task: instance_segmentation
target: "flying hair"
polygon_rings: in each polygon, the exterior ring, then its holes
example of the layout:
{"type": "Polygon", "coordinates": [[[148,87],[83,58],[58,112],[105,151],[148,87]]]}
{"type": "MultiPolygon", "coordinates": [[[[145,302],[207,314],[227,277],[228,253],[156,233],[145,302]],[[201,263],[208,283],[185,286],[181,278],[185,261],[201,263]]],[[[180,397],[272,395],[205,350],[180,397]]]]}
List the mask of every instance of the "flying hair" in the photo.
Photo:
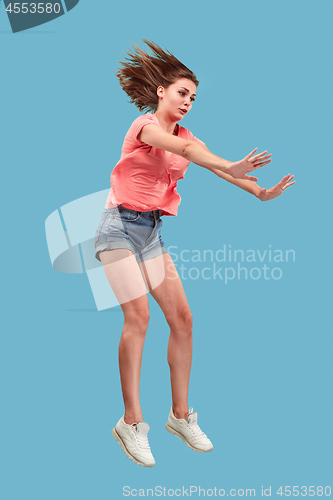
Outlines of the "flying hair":
{"type": "Polygon", "coordinates": [[[156,111],[158,104],[158,97],[156,91],[159,86],[166,88],[175,82],[178,78],[186,78],[193,81],[197,87],[199,82],[193,72],[182,63],[169,51],[165,51],[154,42],[143,39],[142,40],[151,50],[154,55],[150,55],[133,43],[134,48],[126,52],[125,62],[120,61],[120,67],[116,74],[119,79],[122,88],[130,98],[130,102],[134,104],[141,112],[156,111]]]}

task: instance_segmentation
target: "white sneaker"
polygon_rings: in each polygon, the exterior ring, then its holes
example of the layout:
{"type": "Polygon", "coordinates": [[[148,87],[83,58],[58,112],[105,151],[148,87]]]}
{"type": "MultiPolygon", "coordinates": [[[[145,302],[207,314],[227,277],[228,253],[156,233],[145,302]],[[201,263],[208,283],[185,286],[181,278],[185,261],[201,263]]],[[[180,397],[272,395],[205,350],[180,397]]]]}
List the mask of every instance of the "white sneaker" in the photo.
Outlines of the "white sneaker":
{"type": "Polygon", "coordinates": [[[197,422],[197,412],[193,412],[193,408],[191,407],[187,416],[187,420],[182,419],[178,419],[174,416],[172,407],[171,407],[166,428],[169,432],[177,436],[183,440],[192,450],[199,452],[207,452],[212,450],[213,446],[211,442],[207,437],[201,430],[197,422]]]}
{"type": "Polygon", "coordinates": [[[148,467],[152,467],[155,465],[155,461],[150,449],[147,435],[150,428],[148,424],[141,421],[132,425],[124,423],[124,417],[123,415],[116,425],[112,430],[112,434],[121,446],[126,455],[137,464],[148,467]]]}

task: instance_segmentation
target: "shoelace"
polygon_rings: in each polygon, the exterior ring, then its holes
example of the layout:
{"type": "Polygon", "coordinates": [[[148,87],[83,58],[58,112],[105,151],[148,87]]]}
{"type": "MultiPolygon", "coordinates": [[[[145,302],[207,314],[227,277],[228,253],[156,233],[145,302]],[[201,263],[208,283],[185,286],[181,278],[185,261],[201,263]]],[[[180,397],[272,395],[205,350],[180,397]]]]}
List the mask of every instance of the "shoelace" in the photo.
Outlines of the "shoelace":
{"type": "Polygon", "coordinates": [[[189,429],[191,430],[195,437],[206,437],[205,433],[201,430],[198,424],[193,422],[193,423],[188,424],[189,429]]]}
{"type": "Polygon", "coordinates": [[[147,435],[138,434],[138,433],[135,426],[133,426],[133,430],[136,441],[138,445],[138,448],[143,450],[150,451],[150,448],[147,435]]]}
{"type": "MultiPolygon", "coordinates": [[[[189,429],[191,430],[195,437],[207,437],[205,433],[201,430],[199,426],[196,422],[191,422],[193,423],[188,424],[189,429]]],[[[193,407],[190,407],[189,410],[189,414],[193,413],[193,407]]]]}

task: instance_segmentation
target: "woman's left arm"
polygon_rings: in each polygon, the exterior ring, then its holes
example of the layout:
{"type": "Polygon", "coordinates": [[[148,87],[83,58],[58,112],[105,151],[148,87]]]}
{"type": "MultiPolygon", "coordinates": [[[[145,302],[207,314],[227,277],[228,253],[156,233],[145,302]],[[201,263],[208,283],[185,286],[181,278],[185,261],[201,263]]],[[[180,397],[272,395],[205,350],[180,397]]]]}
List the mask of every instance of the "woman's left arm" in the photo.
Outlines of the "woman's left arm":
{"type": "MultiPolygon", "coordinates": [[[[216,169],[207,168],[218,176],[229,182],[254,195],[262,201],[267,201],[273,199],[282,194],[285,189],[295,183],[295,181],[291,182],[294,176],[289,174],[283,178],[280,182],[273,187],[269,189],[262,188],[255,182],[250,180],[240,179],[236,179],[226,173],[216,169]]],[[[233,162],[229,162],[230,164],[233,162]]]]}

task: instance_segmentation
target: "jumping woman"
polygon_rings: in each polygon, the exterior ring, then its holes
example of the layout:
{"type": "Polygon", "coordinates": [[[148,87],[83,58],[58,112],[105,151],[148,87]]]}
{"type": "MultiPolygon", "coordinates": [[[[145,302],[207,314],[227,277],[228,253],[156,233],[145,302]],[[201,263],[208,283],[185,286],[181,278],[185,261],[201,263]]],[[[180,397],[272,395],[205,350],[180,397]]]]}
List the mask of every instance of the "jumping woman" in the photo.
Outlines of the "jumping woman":
{"type": "Polygon", "coordinates": [[[177,191],[177,180],[182,179],[190,162],[206,168],[219,177],[250,193],[262,201],[270,200],[282,194],[284,190],[295,182],[290,174],[286,176],[275,186],[267,190],[255,183],[258,179],[249,173],[269,163],[271,155],[266,151],[255,155],[257,147],[243,159],[235,162],[228,161],[210,152],[203,142],[178,123],[191,110],[199,83],[194,73],[181,63],[171,52],[163,50],[153,42],[143,40],[151,50],[152,56],[136,46],[130,51],[116,74],[124,91],[143,114],[134,120],[125,137],[120,160],[113,169],[111,176],[111,188],[95,239],[96,259],[102,262],[104,271],[124,314],[124,324],[119,346],[119,367],[125,412],[111,432],[131,460],[143,466],[152,467],[155,463],[148,441],[149,426],[143,419],[139,398],[139,385],[143,347],[149,319],[147,290],[161,307],[170,328],[167,358],[170,369],[172,403],[166,427],[169,432],[179,437],[193,450],[200,452],[212,451],[213,445],[198,425],[196,412],[188,408],[188,393],[192,354],[192,316],[178,272],[161,239],[161,216],[175,216],[180,202],[180,197],[177,191]]]}

